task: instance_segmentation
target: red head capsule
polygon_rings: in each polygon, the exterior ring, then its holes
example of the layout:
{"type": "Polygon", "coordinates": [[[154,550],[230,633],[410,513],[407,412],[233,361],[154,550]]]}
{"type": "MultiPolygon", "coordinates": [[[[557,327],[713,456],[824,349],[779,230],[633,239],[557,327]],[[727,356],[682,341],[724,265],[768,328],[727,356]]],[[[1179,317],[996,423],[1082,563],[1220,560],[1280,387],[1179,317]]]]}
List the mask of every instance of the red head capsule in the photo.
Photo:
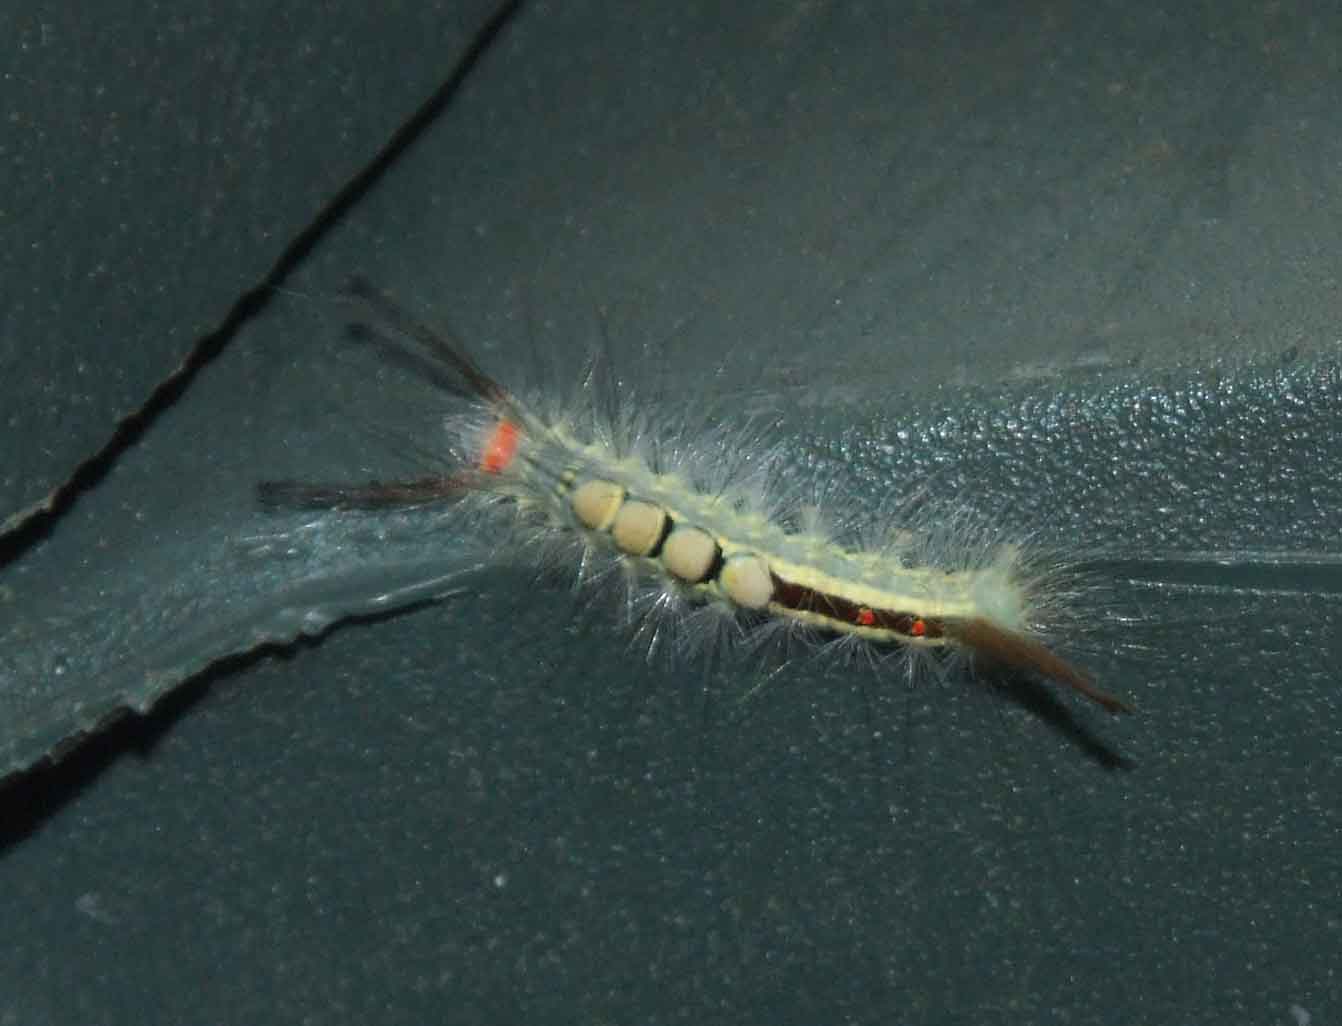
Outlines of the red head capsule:
{"type": "Polygon", "coordinates": [[[479,468],[488,473],[498,474],[509,466],[516,454],[520,440],[521,432],[517,425],[506,419],[498,422],[486,436],[479,461],[479,468]]]}

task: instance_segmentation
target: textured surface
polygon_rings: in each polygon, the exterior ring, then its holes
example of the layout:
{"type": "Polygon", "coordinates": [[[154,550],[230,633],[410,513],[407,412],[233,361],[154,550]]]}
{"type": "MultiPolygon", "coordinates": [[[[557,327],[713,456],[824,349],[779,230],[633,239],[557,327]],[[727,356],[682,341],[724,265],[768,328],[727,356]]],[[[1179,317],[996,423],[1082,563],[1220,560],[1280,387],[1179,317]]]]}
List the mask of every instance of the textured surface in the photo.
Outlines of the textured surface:
{"type": "MultiPolygon", "coordinates": [[[[0,973],[0,1022],[249,1021],[970,1022],[1330,1022],[1342,1006],[1334,954],[1342,937],[1342,703],[1337,692],[1341,427],[1336,322],[1338,27],[1283,4],[1182,13],[1067,4],[1006,20],[968,6],[879,25],[846,5],[734,6],[731,12],[571,4],[527,9],[421,144],[310,258],[291,294],[256,321],[44,539],[0,571],[0,631],[5,669],[67,653],[65,692],[106,701],[115,680],[96,665],[114,650],[133,674],[176,643],[203,659],[200,638],[287,637],[306,626],[314,588],[366,612],[409,562],[429,579],[469,561],[461,540],[390,522],[340,526],[258,516],[250,490],[258,477],[391,475],[416,462],[433,397],[332,351],[344,315],[325,296],[356,268],[451,323],[493,362],[564,381],[603,332],[615,363],[673,407],[709,391],[782,412],[797,474],[844,481],[835,501],[865,503],[894,489],[969,502],[1086,558],[1099,586],[1076,640],[1090,667],[1141,711],[1120,722],[1028,687],[991,695],[961,682],[908,693],[869,676],[804,664],[742,705],[753,666],[650,668],[628,653],[617,631],[519,570],[493,569],[463,596],[198,676],[153,714],[99,736],[60,766],[13,779],[1,793],[7,838],[0,873],[15,931],[0,973]]],[[[129,253],[116,266],[138,288],[156,288],[164,276],[129,253]]],[[[180,301],[206,322],[228,298],[189,292],[180,301]]],[[[42,415],[34,391],[5,405],[10,416],[42,415]]],[[[109,322],[104,333],[135,354],[140,337],[109,322]]],[[[301,143],[295,175],[323,158],[301,143]]]]}
{"type": "Polygon", "coordinates": [[[398,11],[326,4],[313,7],[194,3],[112,3],[90,8],[9,4],[0,13],[0,36],[7,41],[0,136],[0,281],[0,425],[9,441],[0,470],[0,525],[34,506],[96,450],[202,336],[217,330],[242,293],[258,285],[292,240],[437,84],[492,5],[478,1],[419,3],[398,11]]]}

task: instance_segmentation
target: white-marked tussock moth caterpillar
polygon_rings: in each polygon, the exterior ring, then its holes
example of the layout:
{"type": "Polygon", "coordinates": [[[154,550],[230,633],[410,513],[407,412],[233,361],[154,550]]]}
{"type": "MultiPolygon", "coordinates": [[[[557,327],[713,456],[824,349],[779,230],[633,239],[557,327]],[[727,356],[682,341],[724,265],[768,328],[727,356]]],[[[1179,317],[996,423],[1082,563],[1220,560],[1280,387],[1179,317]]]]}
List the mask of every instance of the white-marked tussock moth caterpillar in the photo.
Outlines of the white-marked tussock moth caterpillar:
{"type": "MultiPolygon", "coordinates": [[[[979,657],[1065,685],[1111,712],[1131,711],[1124,701],[1100,689],[1088,675],[1047,647],[1034,631],[1042,577],[1032,572],[1019,547],[989,539],[946,546],[942,531],[903,524],[875,524],[879,540],[871,545],[838,540],[819,527],[820,517],[770,497],[769,457],[749,459],[720,432],[700,445],[662,444],[649,436],[637,410],[621,409],[617,399],[583,426],[523,400],[485,373],[460,343],[423,325],[368,283],[356,279],[350,290],[405,342],[416,345],[465,405],[447,419],[443,470],[406,481],[334,485],[274,480],[258,486],[265,506],[344,509],[391,509],[470,501],[513,521],[518,547],[557,541],[572,554],[578,574],[591,575],[595,563],[622,570],[630,586],[630,608],[642,594],[645,617],[683,614],[689,608],[718,614],[720,628],[704,635],[753,642],[780,630],[883,650],[979,657]]],[[[662,632],[655,624],[648,634],[655,645],[662,632]]]]}

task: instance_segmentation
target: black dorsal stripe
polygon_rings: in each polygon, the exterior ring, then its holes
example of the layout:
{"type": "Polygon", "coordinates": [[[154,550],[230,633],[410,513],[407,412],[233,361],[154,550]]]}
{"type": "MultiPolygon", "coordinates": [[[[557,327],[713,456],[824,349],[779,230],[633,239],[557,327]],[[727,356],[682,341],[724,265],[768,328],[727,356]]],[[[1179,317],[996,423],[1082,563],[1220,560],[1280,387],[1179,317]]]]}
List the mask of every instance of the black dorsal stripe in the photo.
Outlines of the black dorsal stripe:
{"type": "Polygon", "coordinates": [[[882,609],[861,605],[846,598],[789,581],[771,573],[774,591],[772,602],[789,609],[815,614],[845,627],[858,626],[892,631],[904,636],[939,639],[945,636],[944,626],[940,620],[920,616],[907,611],[882,609]]]}

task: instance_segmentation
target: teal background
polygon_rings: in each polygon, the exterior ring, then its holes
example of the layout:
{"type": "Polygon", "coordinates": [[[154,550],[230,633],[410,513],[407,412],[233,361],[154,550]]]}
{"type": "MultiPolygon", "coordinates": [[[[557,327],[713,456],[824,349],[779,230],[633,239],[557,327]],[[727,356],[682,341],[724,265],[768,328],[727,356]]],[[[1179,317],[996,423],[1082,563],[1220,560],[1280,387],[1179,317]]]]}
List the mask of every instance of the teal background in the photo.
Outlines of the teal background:
{"type": "Polygon", "coordinates": [[[0,12],[9,47],[0,322],[1,508],[17,525],[196,345],[220,354],[96,464],[56,508],[6,535],[0,573],[0,743],[27,765],[65,732],[157,687],[159,705],[0,785],[0,887],[11,932],[0,965],[0,1022],[1303,1022],[1337,1017],[1340,905],[1338,630],[1339,389],[1336,317],[1341,24],[1312,5],[830,5],[525,5],[456,82],[487,5],[280,8],[0,12]],[[1080,561],[1089,581],[1070,649],[1140,712],[1120,721],[1021,682],[904,685],[817,658],[741,703],[760,671],[750,660],[649,666],[606,619],[508,565],[435,587],[480,557],[474,540],[399,519],[362,525],[259,515],[250,496],[259,478],[388,476],[423,463],[437,409],[434,393],[341,350],[340,282],[357,269],[464,335],[497,370],[567,383],[594,345],[661,411],[712,400],[774,419],[798,478],[834,481],[834,502],[861,507],[923,488],[929,503],[963,503],[1080,561]],[[445,101],[348,207],[317,213],[440,85],[445,101]]]}

